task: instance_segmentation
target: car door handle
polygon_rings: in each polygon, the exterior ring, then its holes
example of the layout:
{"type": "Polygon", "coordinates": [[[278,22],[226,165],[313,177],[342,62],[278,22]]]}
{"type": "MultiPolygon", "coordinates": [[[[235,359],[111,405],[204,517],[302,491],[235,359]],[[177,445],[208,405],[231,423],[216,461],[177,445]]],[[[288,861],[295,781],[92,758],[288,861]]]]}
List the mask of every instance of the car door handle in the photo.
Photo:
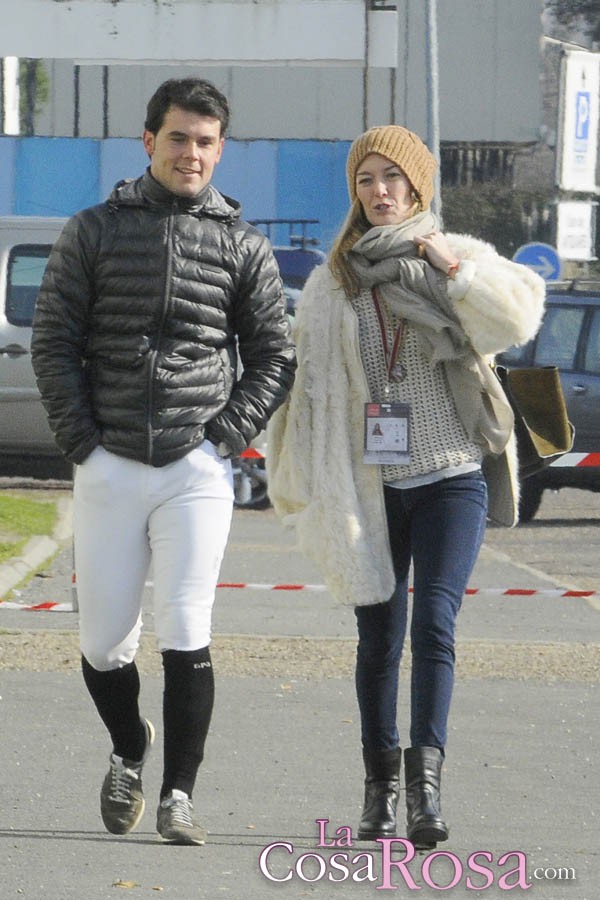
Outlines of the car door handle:
{"type": "Polygon", "coordinates": [[[28,354],[30,352],[25,348],[20,345],[16,344],[10,344],[4,347],[0,347],[0,355],[5,355],[11,357],[16,357],[28,354]]]}
{"type": "Polygon", "coordinates": [[[572,393],[580,395],[587,393],[587,389],[586,386],[582,385],[573,385],[571,389],[572,393]]]}

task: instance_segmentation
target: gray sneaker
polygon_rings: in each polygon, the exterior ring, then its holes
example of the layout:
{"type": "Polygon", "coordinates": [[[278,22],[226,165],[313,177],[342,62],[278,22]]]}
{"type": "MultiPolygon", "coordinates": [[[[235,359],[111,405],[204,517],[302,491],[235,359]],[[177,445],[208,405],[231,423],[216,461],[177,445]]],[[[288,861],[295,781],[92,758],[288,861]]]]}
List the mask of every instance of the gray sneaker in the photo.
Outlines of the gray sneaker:
{"type": "Polygon", "coordinates": [[[110,768],[104,780],[101,790],[101,815],[107,831],[114,834],[126,834],[135,828],[143,815],[145,804],[142,787],[141,773],[154,741],[155,731],[151,721],[143,719],[146,730],[146,746],[142,760],[138,762],[125,759],[113,753],[110,757],[110,768]]]}
{"type": "Polygon", "coordinates": [[[164,841],[175,844],[184,845],[201,845],[205,844],[207,832],[195,819],[192,801],[183,791],[174,790],[161,801],[157,811],[157,830],[164,841]]]}

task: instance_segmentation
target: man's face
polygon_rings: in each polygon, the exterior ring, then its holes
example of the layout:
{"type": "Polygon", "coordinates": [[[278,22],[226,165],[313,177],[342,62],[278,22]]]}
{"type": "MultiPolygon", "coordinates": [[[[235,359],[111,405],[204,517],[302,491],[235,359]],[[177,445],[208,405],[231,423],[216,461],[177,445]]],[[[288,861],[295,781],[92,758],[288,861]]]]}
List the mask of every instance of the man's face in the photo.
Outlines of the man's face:
{"type": "Polygon", "coordinates": [[[146,151],[150,157],[150,171],[154,178],[164,187],[179,196],[189,198],[196,196],[211,180],[215,166],[220,160],[224,142],[220,132],[220,123],[218,119],[201,115],[172,105],[166,113],[162,126],[156,134],[146,130],[143,134],[143,143],[146,151]]]}

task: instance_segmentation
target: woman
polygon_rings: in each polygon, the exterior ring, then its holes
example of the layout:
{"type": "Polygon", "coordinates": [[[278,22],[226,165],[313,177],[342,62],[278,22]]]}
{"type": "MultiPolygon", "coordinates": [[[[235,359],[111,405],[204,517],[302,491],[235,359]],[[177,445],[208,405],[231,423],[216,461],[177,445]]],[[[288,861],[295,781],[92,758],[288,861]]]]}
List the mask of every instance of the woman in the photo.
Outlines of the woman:
{"type": "Polygon", "coordinates": [[[543,311],[544,283],[533,271],[500,257],[490,245],[467,235],[442,235],[430,208],[436,162],[419,137],[401,126],[372,127],[353,142],[346,164],[351,208],[326,264],[313,272],[303,292],[295,322],[299,369],[291,396],[272,421],[269,433],[268,478],[273,505],[285,522],[295,525],[300,548],[321,567],[329,590],[340,601],[354,604],[358,630],[356,685],[366,779],[359,840],[395,835],[401,755],[396,718],[399,667],[406,629],[409,568],[413,567],[413,599],[410,635],[412,653],[410,747],[404,751],[408,838],[419,848],[430,848],[449,836],[440,805],[440,783],[453,681],[455,620],[484,536],[486,515],[504,525],[515,525],[518,493],[512,412],[489,364],[495,353],[530,339],[538,329],[543,311]]]}

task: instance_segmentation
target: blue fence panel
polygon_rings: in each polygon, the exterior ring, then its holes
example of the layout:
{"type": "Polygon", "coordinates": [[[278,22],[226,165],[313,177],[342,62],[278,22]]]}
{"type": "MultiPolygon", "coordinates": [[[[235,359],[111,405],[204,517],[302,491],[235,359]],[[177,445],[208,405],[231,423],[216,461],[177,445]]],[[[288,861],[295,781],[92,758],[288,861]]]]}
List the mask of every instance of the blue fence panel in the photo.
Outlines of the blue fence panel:
{"type": "Polygon", "coordinates": [[[11,215],[13,212],[14,200],[14,181],[17,138],[4,137],[0,139],[0,215],[11,215]]]}
{"type": "Polygon", "coordinates": [[[277,141],[244,141],[226,140],[222,157],[214,172],[213,183],[218,190],[242,204],[242,215],[243,219],[272,218],[277,217],[277,187],[275,179],[277,155],[277,141]]]}
{"type": "MultiPolygon", "coordinates": [[[[214,171],[215,187],[242,203],[242,214],[245,219],[317,219],[319,224],[309,227],[309,236],[318,238],[321,250],[328,249],[347,212],[348,198],[345,177],[345,163],[350,143],[342,141],[236,141],[231,139],[226,142],[222,159],[214,171]]],[[[149,161],[139,139],[3,138],[0,142],[0,214],[43,215],[68,215],[105,199],[117,181],[140,175],[149,161]]],[[[288,241],[288,229],[283,226],[272,234],[273,243],[284,244],[288,241]]]]}
{"type": "Polygon", "coordinates": [[[100,141],[100,148],[99,163],[100,167],[99,178],[99,195],[98,200],[102,201],[110,195],[116,183],[124,179],[135,178],[141,174],[148,164],[148,157],[144,149],[141,139],[114,138],[100,141]]]}
{"type": "MultiPolygon", "coordinates": [[[[276,217],[277,190],[275,180],[277,145],[275,141],[254,141],[250,142],[226,140],[222,157],[214,172],[213,183],[218,190],[241,203],[243,218],[276,217]]],[[[139,139],[108,139],[101,142],[100,163],[100,199],[107,197],[116,183],[123,178],[138,177],[148,165],[149,159],[139,139]]]]}
{"type": "Polygon", "coordinates": [[[30,138],[19,140],[16,157],[14,213],[20,215],[60,216],[67,215],[97,202],[99,173],[99,142],[91,139],[65,138],[30,138]]]}
{"type": "Polygon", "coordinates": [[[278,217],[283,218],[318,218],[321,225],[313,232],[320,238],[322,250],[328,248],[347,212],[348,204],[345,176],[345,162],[350,142],[296,141],[279,141],[278,148],[277,183],[278,187],[278,217]]]}

